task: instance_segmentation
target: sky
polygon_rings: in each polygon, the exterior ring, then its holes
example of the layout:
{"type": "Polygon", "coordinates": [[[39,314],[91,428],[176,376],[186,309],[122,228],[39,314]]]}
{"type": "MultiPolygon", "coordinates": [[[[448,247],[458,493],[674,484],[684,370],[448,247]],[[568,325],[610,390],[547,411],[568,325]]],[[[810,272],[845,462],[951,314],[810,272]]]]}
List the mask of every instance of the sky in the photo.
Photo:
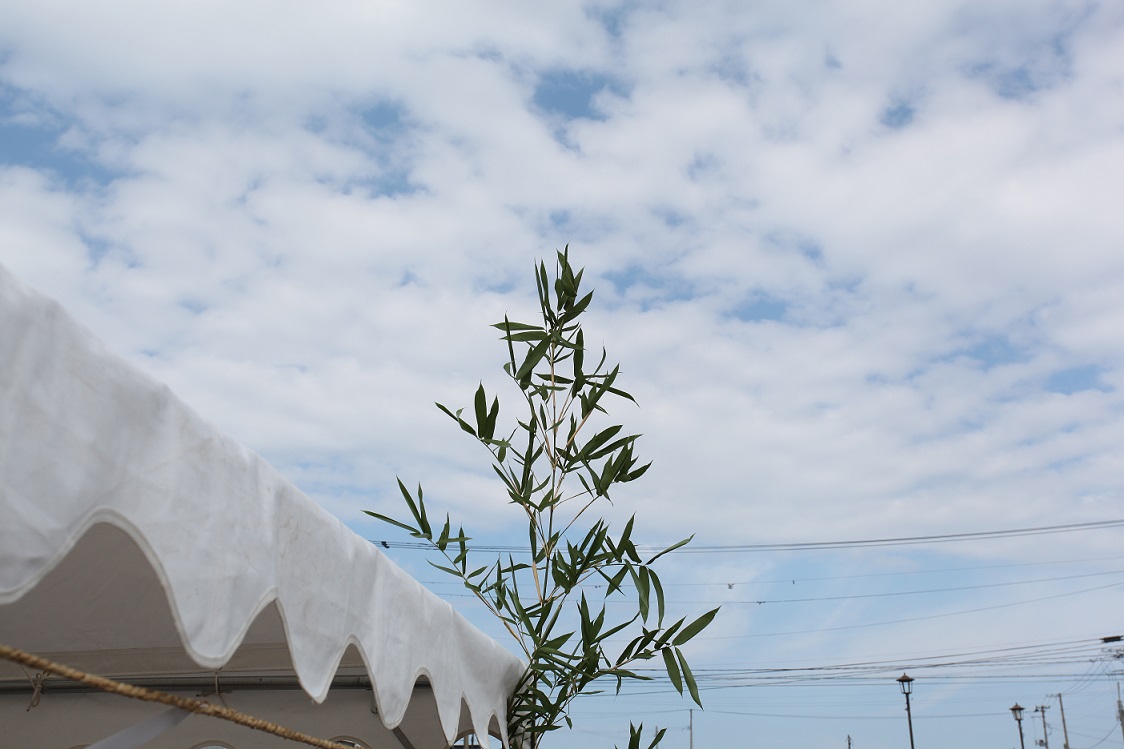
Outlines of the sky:
{"type": "MultiPolygon", "coordinates": [[[[1040,738],[1043,705],[1051,744],[1062,747],[1061,693],[1071,749],[1122,745],[1115,703],[1121,652],[1100,638],[1124,634],[1124,556],[1121,526],[1124,499],[1124,4],[1072,0],[750,3],[712,1],[501,3],[245,0],[174,2],[7,0],[0,5],[0,264],[58,301],[110,348],[168,385],[205,418],[271,462],[315,500],[372,541],[406,539],[363,515],[363,508],[402,515],[395,479],[424,484],[429,501],[486,543],[515,543],[523,536],[483,453],[432,405],[468,406],[478,383],[503,392],[504,349],[490,323],[534,314],[533,263],[567,245],[596,295],[585,324],[589,345],[606,347],[639,405],[614,409],[654,467],[605,510],[616,524],[636,512],[638,538],[655,545],[695,533],[694,550],[667,556],[662,572],[672,610],[693,616],[721,602],[722,614],[688,651],[704,692],[701,712],[659,680],[617,698],[596,695],[574,709],[575,730],[554,737],[559,748],[624,744],[629,720],[668,727],[667,746],[713,746],[901,748],[909,739],[897,676],[908,670],[917,746],[1016,747],[1012,703],[1026,705],[1027,743],[1040,738]],[[951,536],[936,543],[842,543],[951,536]],[[1065,532],[991,534],[1063,526],[1065,532]]],[[[415,549],[387,553],[498,639],[503,635],[415,549]]]]}

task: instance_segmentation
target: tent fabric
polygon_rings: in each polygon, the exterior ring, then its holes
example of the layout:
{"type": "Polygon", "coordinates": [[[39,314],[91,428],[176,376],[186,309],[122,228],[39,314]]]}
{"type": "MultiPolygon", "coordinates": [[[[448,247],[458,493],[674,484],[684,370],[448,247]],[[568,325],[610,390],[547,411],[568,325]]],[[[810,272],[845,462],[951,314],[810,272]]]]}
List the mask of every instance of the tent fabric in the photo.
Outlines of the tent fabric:
{"type": "MultiPolygon", "coordinates": [[[[468,623],[445,602],[429,592],[371,545],[305,496],[262,459],[229,439],[191,410],[169,390],[106,349],[56,303],[27,288],[0,265],[0,610],[19,602],[72,553],[84,558],[67,560],[75,570],[97,565],[118,542],[98,528],[115,528],[137,546],[163,590],[182,652],[201,669],[219,669],[230,661],[257,620],[277,622],[287,646],[286,661],[309,696],[323,702],[342,657],[353,645],[369,674],[383,723],[392,728],[403,719],[418,677],[428,679],[446,740],[457,736],[463,701],[477,735],[506,725],[506,702],[524,670],[520,660],[468,623]],[[103,542],[79,542],[88,535],[103,542]]],[[[96,649],[98,642],[156,651],[143,617],[117,617],[113,610],[89,617],[78,641],[50,643],[51,622],[31,622],[36,645],[55,653],[96,649]]],[[[99,607],[100,596],[93,590],[79,606],[99,607]]],[[[0,640],[7,635],[0,617],[0,640]]]]}

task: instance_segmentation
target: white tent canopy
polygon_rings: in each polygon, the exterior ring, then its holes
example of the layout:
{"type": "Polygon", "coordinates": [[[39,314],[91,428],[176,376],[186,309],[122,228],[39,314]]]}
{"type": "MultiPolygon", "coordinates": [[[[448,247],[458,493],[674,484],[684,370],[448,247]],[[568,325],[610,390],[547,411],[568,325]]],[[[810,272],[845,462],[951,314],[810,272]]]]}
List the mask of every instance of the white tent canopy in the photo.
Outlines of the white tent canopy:
{"type": "MultiPolygon", "coordinates": [[[[25,287],[0,266],[0,642],[100,675],[198,694],[322,738],[353,737],[362,746],[442,747],[464,733],[503,732],[506,701],[522,672],[523,664],[304,495],[258,457],[221,434],[159,384],[110,352],[53,302],[25,287]]],[[[0,744],[70,748],[94,742],[164,708],[116,696],[84,692],[49,678],[31,710],[34,675],[11,663],[0,662],[0,744]]],[[[193,716],[148,745],[156,747],[294,745],[208,717],[193,716]]]]}

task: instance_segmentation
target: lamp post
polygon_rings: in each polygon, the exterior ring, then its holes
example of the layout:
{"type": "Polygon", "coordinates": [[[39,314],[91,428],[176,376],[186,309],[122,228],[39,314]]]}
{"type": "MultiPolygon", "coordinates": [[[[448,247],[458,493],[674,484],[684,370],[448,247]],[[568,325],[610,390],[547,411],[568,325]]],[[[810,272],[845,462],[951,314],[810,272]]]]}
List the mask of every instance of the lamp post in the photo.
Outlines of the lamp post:
{"type": "Polygon", "coordinates": [[[1016,702],[1010,709],[1018,725],[1020,740],[1020,745],[1021,749],[1025,749],[1025,744],[1023,730],[1021,725],[1024,708],[1016,702]]]}
{"type": "Polygon", "coordinates": [[[912,691],[912,682],[915,681],[905,673],[897,679],[902,692],[905,695],[907,718],[909,728],[910,744],[911,749],[914,749],[914,738],[912,726],[912,722],[910,704],[910,695],[912,691]]]}

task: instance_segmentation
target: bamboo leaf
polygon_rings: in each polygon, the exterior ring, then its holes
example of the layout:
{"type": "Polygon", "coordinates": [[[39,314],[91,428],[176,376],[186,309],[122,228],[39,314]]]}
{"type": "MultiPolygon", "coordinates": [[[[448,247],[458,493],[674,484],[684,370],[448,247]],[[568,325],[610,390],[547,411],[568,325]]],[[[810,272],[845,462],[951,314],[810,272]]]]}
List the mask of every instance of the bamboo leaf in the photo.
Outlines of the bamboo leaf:
{"type": "Polygon", "coordinates": [[[642,723],[639,727],[633,725],[630,721],[630,737],[628,749],[640,749],[640,738],[642,733],[643,725],[642,723]]]}
{"type": "Polygon", "coordinates": [[[505,317],[504,321],[493,324],[490,326],[506,332],[521,331],[542,331],[542,327],[534,325],[510,321],[505,317]]]}
{"type": "Polygon", "coordinates": [[[451,530],[450,518],[447,515],[445,523],[440,533],[436,544],[439,550],[444,551],[447,547],[449,542],[449,538],[451,530]]]}
{"type": "Polygon", "coordinates": [[[463,409],[453,412],[443,404],[437,403],[435,405],[444,413],[457,422],[461,429],[472,436],[476,437],[477,435],[475,431],[461,416],[463,409]]]}
{"type": "Polygon", "coordinates": [[[630,619],[622,622],[603,632],[597,638],[598,642],[606,640],[626,628],[637,620],[638,616],[635,616],[630,619]]]}
{"type": "Polygon", "coordinates": [[[429,564],[436,569],[456,577],[460,577],[460,573],[458,570],[440,565],[431,561],[428,561],[429,564]]]}
{"type": "Polygon", "coordinates": [[[682,673],[683,678],[687,686],[692,698],[697,705],[702,706],[697,685],[692,672],[685,658],[679,649],[675,647],[675,650],[682,673]]]}
{"type": "Polygon", "coordinates": [[[583,313],[593,298],[593,292],[589,292],[588,294],[571,305],[561,319],[563,322],[567,322],[577,317],[583,313]]]}
{"type": "MultiPolygon", "coordinates": [[[[487,436],[490,440],[494,435],[498,419],[499,411],[499,401],[497,396],[493,401],[492,405],[488,413],[486,423],[487,436]]],[[[504,444],[501,442],[501,456],[504,449],[504,444]]],[[[503,458],[500,456],[500,462],[503,463],[503,458]]]]}
{"type": "Polygon", "coordinates": [[[634,471],[629,472],[625,477],[621,479],[622,483],[636,480],[646,473],[652,464],[650,461],[649,463],[634,471]]]}
{"type": "Polygon", "coordinates": [[[656,594],[657,608],[657,621],[658,625],[662,626],[665,613],[665,600],[664,591],[661,583],[656,573],[652,570],[648,570],[652,587],[656,594]]]}
{"type": "Polygon", "coordinates": [[[683,690],[683,685],[679,667],[674,653],[672,648],[665,648],[661,651],[668,676],[672,683],[678,693],[682,694],[683,690]]]}
{"type": "Polygon", "coordinates": [[[645,562],[646,565],[650,565],[659,558],[688,544],[693,540],[694,535],[692,535],[675,543],[671,546],[666,548],[655,555],[645,562]]]}
{"type": "MultiPolygon", "coordinates": [[[[637,437],[633,436],[629,436],[615,441],[604,446],[588,455],[588,460],[595,460],[627,447],[637,437]]],[[[626,452],[624,456],[626,463],[630,456],[626,452]]],[[[620,474],[619,470],[615,473],[620,474]]],[[[626,467],[622,464],[622,468],[626,467]]]]}
{"type": "Polygon", "coordinates": [[[683,628],[673,641],[673,645],[681,646],[690,640],[710,624],[719,610],[719,607],[707,612],[690,624],[683,628]]]}
{"type": "Polygon", "coordinates": [[[429,539],[432,535],[432,531],[426,515],[424,504],[422,498],[421,486],[418,487],[418,498],[416,503],[400,479],[399,478],[398,483],[402,495],[415,519],[420,536],[429,539]]]}
{"type": "Polygon", "coordinates": [[[477,428],[477,434],[484,439],[490,439],[492,435],[484,433],[487,423],[487,402],[484,387],[480,384],[475,394],[474,401],[474,405],[477,428]]]}
{"type": "Polygon", "coordinates": [[[634,580],[637,590],[639,610],[642,620],[647,621],[649,613],[650,579],[646,568],[640,567],[638,572],[634,573],[634,580]]]}
{"type": "Polygon", "coordinates": [[[623,426],[617,425],[603,430],[588,440],[578,454],[586,460],[590,460],[594,459],[592,453],[604,444],[621,430],[623,426]]]}
{"type": "Polygon", "coordinates": [[[623,547],[629,544],[635,521],[635,514],[633,514],[627,522],[619,540],[619,546],[623,547]]]}
{"type": "Polygon", "coordinates": [[[393,519],[389,517],[372,511],[364,510],[364,513],[381,521],[391,524],[411,532],[417,531],[414,527],[393,519]]]}
{"type": "Polygon", "coordinates": [[[606,593],[606,597],[619,590],[624,578],[630,570],[628,566],[622,566],[620,570],[611,577],[605,576],[606,580],[609,582],[606,593]]]}
{"type": "Polygon", "coordinates": [[[548,334],[540,328],[537,328],[524,332],[513,333],[503,338],[511,342],[524,343],[537,342],[543,340],[548,334]]]}

